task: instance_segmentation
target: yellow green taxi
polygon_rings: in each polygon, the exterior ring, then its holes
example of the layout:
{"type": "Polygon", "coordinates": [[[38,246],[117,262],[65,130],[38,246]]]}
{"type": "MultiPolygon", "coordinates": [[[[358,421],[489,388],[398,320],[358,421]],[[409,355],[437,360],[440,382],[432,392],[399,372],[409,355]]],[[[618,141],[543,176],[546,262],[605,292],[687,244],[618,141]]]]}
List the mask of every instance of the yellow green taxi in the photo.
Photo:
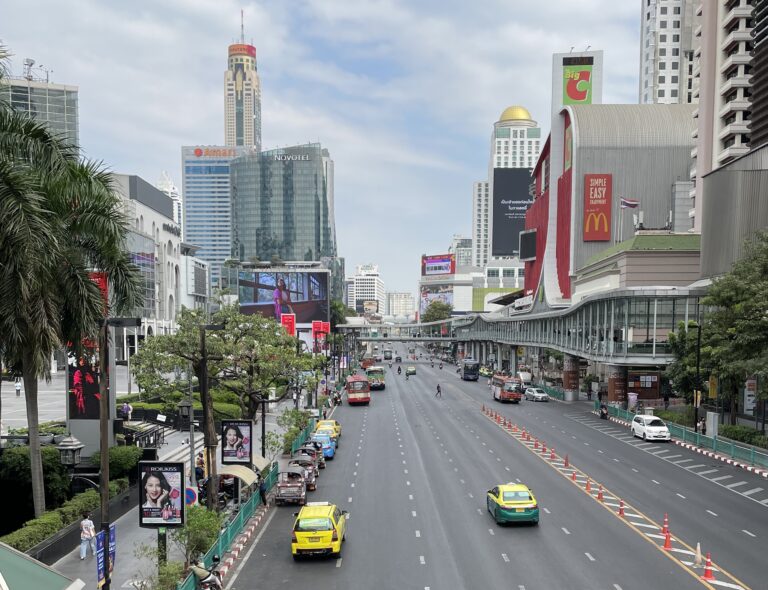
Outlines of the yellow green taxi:
{"type": "Polygon", "coordinates": [[[529,522],[535,525],[539,523],[539,509],[538,504],[531,490],[525,484],[510,483],[500,484],[487,491],[487,508],[497,524],[513,522],[529,522]]]}
{"type": "Polygon", "coordinates": [[[408,366],[405,371],[406,375],[416,375],[416,367],[414,366],[408,366]]]}
{"type": "Polygon", "coordinates": [[[326,502],[308,502],[296,515],[292,533],[291,550],[293,558],[297,560],[303,556],[324,555],[339,557],[342,548],[342,544],[346,539],[347,511],[339,509],[337,505],[326,502]]]}
{"type": "Polygon", "coordinates": [[[338,421],[330,419],[322,420],[318,421],[316,427],[316,431],[320,429],[326,428],[330,426],[334,429],[337,438],[341,436],[342,429],[341,425],[338,421]]]}

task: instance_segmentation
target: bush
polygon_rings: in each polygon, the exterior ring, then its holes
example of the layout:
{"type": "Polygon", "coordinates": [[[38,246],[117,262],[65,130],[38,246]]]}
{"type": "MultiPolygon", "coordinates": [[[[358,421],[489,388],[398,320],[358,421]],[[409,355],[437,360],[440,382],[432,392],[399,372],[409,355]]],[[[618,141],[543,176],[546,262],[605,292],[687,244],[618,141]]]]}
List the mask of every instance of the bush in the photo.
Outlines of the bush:
{"type": "Polygon", "coordinates": [[[76,495],[57,509],[62,518],[63,524],[65,526],[82,518],[82,512],[92,512],[98,509],[100,505],[100,497],[98,492],[92,488],[88,490],[76,495]]]}
{"type": "Polygon", "coordinates": [[[216,541],[219,535],[223,521],[222,515],[214,511],[210,511],[200,506],[189,506],[186,511],[186,522],[184,527],[175,529],[171,534],[172,541],[181,549],[185,557],[185,565],[188,565],[210,549],[216,541]]]}
{"type": "Polygon", "coordinates": [[[214,416],[216,419],[227,418],[231,418],[238,419],[242,417],[242,408],[236,404],[214,402],[213,406],[214,410],[214,416]]]}
{"type": "MultiPolygon", "coordinates": [[[[60,421],[50,421],[38,424],[40,434],[50,434],[57,435],[66,434],[68,431],[65,423],[60,421]]],[[[18,435],[24,435],[28,434],[28,427],[21,427],[19,428],[9,428],[9,434],[18,435]]]]}
{"type": "Polygon", "coordinates": [[[23,552],[33,547],[60,530],[64,525],[60,514],[56,511],[44,513],[41,517],[26,522],[22,528],[0,538],[1,541],[23,552]]]}
{"type": "Polygon", "coordinates": [[[302,430],[297,427],[292,427],[287,430],[283,436],[283,447],[282,452],[285,454],[290,454],[292,445],[294,440],[298,437],[302,430]]]}
{"type": "Polygon", "coordinates": [[[764,448],[768,448],[768,437],[762,435],[760,431],[751,427],[744,425],[721,425],[719,428],[719,436],[725,437],[735,441],[741,442],[764,448]]]}
{"type": "Polygon", "coordinates": [[[158,565],[158,574],[155,588],[158,590],[176,590],[177,584],[181,579],[184,572],[184,563],[177,561],[168,561],[158,565]]]}
{"type": "MultiPolygon", "coordinates": [[[[139,462],[143,454],[143,450],[135,446],[119,446],[110,448],[108,452],[109,456],[109,469],[110,479],[116,479],[134,476],[139,462]]],[[[100,464],[100,452],[96,452],[91,457],[91,464],[98,467],[100,464]]]]}
{"type": "Polygon", "coordinates": [[[694,423],[694,412],[692,406],[685,406],[679,410],[665,410],[658,408],[654,409],[654,414],[665,421],[689,427],[693,427],[694,423]]]}

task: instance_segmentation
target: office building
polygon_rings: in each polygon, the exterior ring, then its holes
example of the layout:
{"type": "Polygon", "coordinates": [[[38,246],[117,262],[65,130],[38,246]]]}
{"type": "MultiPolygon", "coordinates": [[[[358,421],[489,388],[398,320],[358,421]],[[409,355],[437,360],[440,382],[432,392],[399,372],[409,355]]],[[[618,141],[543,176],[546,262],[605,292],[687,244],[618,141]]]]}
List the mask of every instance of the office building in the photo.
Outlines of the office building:
{"type": "Polygon", "coordinates": [[[402,316],[406,317],[414,315],[415,310],[414,294],[408,292],[386,292],[386,307],[385,314],[392,316],[402,316]]]}
{"type": "Polygon", "coordinates": [[[691,153],[692,161],[689,178],[695,183],[690,193],[691,199],[690,215],[692,229],[700,233],[702,226],[702,195],[699,188],[706,175],[749,151],[752,102],[752,62],[753,36],[752,16],[754,7],[752,0],[706,0],[695,9],[702,25],[696,29],[696,41],[694,74],[699,80],[694,85],[694,98],[698,98],[698,108],[694,114],[696,120],[695,145],[691,153]]]}
{"type": "Polygon", "coordinates": [[[666,104],[689,103],[696,102],[693,86],[694,48],[694,32],[698,24],[698,18],[695,8],[696,3],[702,0],[640,0],[641,8],[641,33],[639,89],[639,103],[644,104],[662,103],[666,104]]]}
{"type": "Polygon", "coordinates": [[[247,154],[231,162],[231,172],[233,228],[232,241],[232,256],[242,261],[256,260],[269,261],[276,259],[287,261],[319,261],[324,257],[335,258],[337,254],[333,196],[333,164],[328,151],[318,143],[303,145],[247,154]]]}
{"type": "Polygon", "coordinates": [[[167,172],[163,170],[161,177],[155,186],[167,195],[172,200],[173,206],[173,218],[174,222],[180,225],[182,224],[183,214],[183,208],[181,195],[179,190],[167,172]]]}
{"type": "Polygon", "coordinates": [[[492,132],[487,181],[474,182],[473,187],[472,233],[472,265],[485,266],[492,257],[513,257],[518,247],[515,238],[523,226],[525,210],[529,203],[528,188],[530,182],[524,171],[530,172],[540,154],[541,130],[526,109],[520,106],[511,106],[503,111],[492,132]]]}
{"type": "Polygon", "coordinates": [[[212,285],[218,286],[221,264],[231,256],[232,223],[230,185],[230,163],[235,157],[249,152],[251,148],[216,146],[184,146],[182,150],[183,238],[184,242],[198,247],[197,256],[208,263],[212,285]]]}
{"type": "Polygon", "coordinates": [[[449,248],[448,252],[454,254],[456,258],[456,262],[457,266],[472,266],[472,239],[458,234],[454,234],[451,245],[449,248]]]}
{"type": "Polygon", "coordinates": [[[252,45],[245,43],[241,27],[241,36],[240,43],[230,45],[228,49],[228,67],[225,73],[224,89],[225,93],[225,146],[237,146],[254,147],[257,151],[261,151],[261,92],[260,81],[257,69],[256,48],[252,45]]]}
{"type": "Polygon", "coordinates": [[[46,124],[51,131],[61,136],[73,145],[79,146],[78,86],[55,84],[47,81],[47,75],[42,79],[34,75],[34,61],[27,59],[25,63],[25,75],[21,77],[9,77],[0,79],[0,100],[9,103],[14,110],[30,114],[35,120],[46,124]]]}
{"type": "Polygon", "coordinates": [[[768,0],[754,0],[754,10],[753,14],[754,26],[753,30],[752,87],[752,109],[750,129],[751,133],[750,144],[756,148],[768,143],[768,0]]]}
{"type": "Polygon", "coordinates": [[[347,306],[361,314],[368,313],[383,315],[386,309],[386,298],[384,284],[380,277],[378,265],[371,264],[357,265],[355,273],[352,277],[347,279],[347,306]]]}

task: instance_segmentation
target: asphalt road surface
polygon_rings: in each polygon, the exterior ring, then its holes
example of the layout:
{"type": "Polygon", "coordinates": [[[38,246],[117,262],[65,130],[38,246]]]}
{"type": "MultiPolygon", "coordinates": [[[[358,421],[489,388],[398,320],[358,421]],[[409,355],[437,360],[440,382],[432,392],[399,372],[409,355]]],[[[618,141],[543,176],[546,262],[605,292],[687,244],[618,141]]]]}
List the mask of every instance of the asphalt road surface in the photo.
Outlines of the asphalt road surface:
{"type": "MultiPolygon", "coordinates": [[[[306,586],[314,589],[377,588],[409,589],[510,588],[519,590],[554,589],[715,588],[702,583],[700,571],[680,563],[684,556],[663,551],[650,532],[622,521],[481,412],[481,405],[492,403],[484,379],[477,383],[461,382],[450,365],[441,370],[417,362],[418,374],[408,380],[388,370],[386,390],[373,392],[370,407],[340,407],[334,416],[344,429],[338,455],[321,474],[317,492],[310,492],[310,500],[328,500],[350,511],[347,539],[340,559],[293,561],[290,554],[290,531],[297,508],[277,507],[228,585],[231,589],[246,590],[260,585],[271,588],[306,586]],[[540,526],[518,525],[497,526],[486,511],[485,492],[496,483],[519,480],[532,487],[542,509],[540,526]],[[441,382],[443,399],[434,398],[436,383],[441,382]]],[[[524,402],[518,406],[497,406],[503,413],[543,437],[578,468],[659,524],[667,511],[673,535],[694,546],[698,541],[720,566],[740,580],[742,587],[765,588],[762,558],[768,531],[768,506],[756,500],[762,493],[740,494],[760,486],[760,479],[669,444],[644,447],[632,442],[621,427],[593,419],[586,404],[524,402]],[[729,488],[706,478],[720,474],[748,484],[729,488]],[[717,468],[718,474],[696,475],[717,468]],[[681,456],[664,460],[664,454],[681,456]]],[[[716,578],[733,583],[722,571],[716,571],[716,578]]]]}

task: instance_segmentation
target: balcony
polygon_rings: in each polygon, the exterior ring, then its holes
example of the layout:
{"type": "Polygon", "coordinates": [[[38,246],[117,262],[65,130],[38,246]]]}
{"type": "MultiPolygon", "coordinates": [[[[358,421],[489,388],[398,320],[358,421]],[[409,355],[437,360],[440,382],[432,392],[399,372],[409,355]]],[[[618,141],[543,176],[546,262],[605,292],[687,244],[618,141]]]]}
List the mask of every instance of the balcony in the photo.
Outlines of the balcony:
{"type": "Polygon", "coordinates": [[[688,195],[690,199],[695,200],[697,191],[696,192],[696,187],[694,184],[694,187],[689,191],[688,195]]]}
{"type": "Polygon", "coordinates": [[[718,138],[722,141],[726,140],[728,137],[732,137],[737,135],[748,134],[749,132],[749,121],[735,121],[725,126],[722,130],[718,135],[718,138]]]}
{"type": "Polygon", "coordinates": [[[723,41],[720,48],[722,51],[729,52],[732,47],[740,42],[751,43],[752,41],[751,28],[744,29],[738,29],[731,32],[723,41]]]}
{"type": "Polygon", "coordinates": [[[724,28],[728,28],[735,22],[740,19],[747,19],[752,17],[753,6],[736,6],[726,14],[724,19],[720,25],[724,28]]]}
{"type": "Polygon", "coordinates": [[[695,181],[697,176],[697,170],[695,162],[694,162],[691,167],[689,173],[689,178],[690,180],[695,181]]]}
{"type": "Polygon", "coordinates": [[[753,57],[747,53],[737,52],[726,59],[722,64],[720,68],[720,73],[725,74],[734,68],[740,65],[749,65],[753,57]]]}
{"type": "Polygon", "coordinates": [[[698,150],[696,145],[693,145],[695,146],[691,149],[690,156],[692,160],[695,160],[697,157],[698,150]]]}
{"type": "Polygon", "coordinates": [[[701,36],[702,30],[702,25],[700,24],[696,26],[693,32],[693,34],[694,38],[699,37],[701,36]]]}
{"type": "Polygon", "coordinates": [[[725,104],[718,114],[719,117],[723,119],[733,113],[747,111],[751,109],[751,104],[749,100],[745,98],[737,98],[725,104]]]}
{"type": "Polygon", "coordinates": [[[729,79],[720,86],[720,96],[727,96],[733,90],[737,88],[749,88],[751,85],[751,74],[749,75],[739,75],[729,79]]]}
{"type": "Polygon", "coordinates": [[[729,147],[723,150],[719,153],[717,157],[717,161],[718,165],[722,165],[748,152],[749,151],[749,147],[745,145],[740,145],[736,144],[729,147]]]}

